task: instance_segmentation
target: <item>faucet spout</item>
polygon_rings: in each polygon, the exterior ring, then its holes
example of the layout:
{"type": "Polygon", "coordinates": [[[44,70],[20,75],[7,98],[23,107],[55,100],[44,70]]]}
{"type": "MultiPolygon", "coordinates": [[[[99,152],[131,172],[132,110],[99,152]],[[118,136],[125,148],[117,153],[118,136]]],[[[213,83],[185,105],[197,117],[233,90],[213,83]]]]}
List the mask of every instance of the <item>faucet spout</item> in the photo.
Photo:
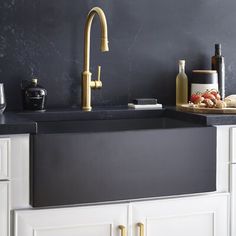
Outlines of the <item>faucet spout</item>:
{"type": "Polygon", "coordinates": [[[104,52],[109,51],[108,40],[108,34],[106,17],[102,9],[98,7],[93,7],[88,14],[85,27],[84,40],[84,71],[89,71],[90,65],[90,45],[91,29],[92,23],[95,15],[97,14],[99,17],[101,28],[101,52],[104,52]]]}
{"type": "Polygon", "coordinates": [[[87,111],[91,111],[92,107],[91,106],[91,89],[98,89],[102,87],[102,83],[100,79],[100,75],[101,67],[99,67],[98,72],[98,80],[92,81],[91,80],[92,74],[90,71],[90,44],[91,28],[94,17],[97,14],[99,17],[101,28],[101,52],[104,52],[109,51],[108,42],[108,34],[106,17],[102,9],[98,7],[95,7],[91,9],[91,10],[88,14],[86,21],[84,35],[84,63],[82,77],[82,110],[87,111]]]}

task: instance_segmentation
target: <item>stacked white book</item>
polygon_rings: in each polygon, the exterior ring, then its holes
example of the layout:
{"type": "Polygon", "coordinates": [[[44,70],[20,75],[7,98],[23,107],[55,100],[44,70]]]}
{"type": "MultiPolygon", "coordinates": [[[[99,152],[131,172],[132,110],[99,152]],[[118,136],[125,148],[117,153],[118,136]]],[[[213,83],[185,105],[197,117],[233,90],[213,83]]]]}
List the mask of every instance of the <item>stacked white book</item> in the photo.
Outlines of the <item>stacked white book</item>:
{"type": "Polygon", "coordinates": [[[162,109],[162,104],[157,103],[157,99],[153,98],[146,98],[142,99],[135,99],[134,98],[133,103],[128,103],[128,107],[130,108],[137,109],[145,110],[162,109]]]}
{"type": "Polygon", "coordinates": [[[128,103],[128,107],[130,108],[139,109],[145,110],[144,109],[150,110],[155,109],[162,109],[162,104],[158,104],[144,105],[139,105],[131,103],[128,103]]]}

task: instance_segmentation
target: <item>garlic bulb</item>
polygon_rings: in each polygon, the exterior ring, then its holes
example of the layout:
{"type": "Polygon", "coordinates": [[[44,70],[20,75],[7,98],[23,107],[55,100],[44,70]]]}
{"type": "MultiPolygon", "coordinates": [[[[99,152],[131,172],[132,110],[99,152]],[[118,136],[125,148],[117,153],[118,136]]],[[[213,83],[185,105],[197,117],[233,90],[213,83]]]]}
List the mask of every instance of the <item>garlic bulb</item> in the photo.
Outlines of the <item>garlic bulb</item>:
{"type": "Polygon", "coordinates": [[[224,100],[225,104],[226,102],[227,107],[236,107],[236,94],[232,94],[234,95],[227,96],[224,100]]]}
{"type": "Polygon", "coordinates": [[[217,108],[221,108],[220,109],[226,108],[227,104],[226,106],[226,102],[219,100],[217,100],[215,104],[216,109],[217,108]]]}

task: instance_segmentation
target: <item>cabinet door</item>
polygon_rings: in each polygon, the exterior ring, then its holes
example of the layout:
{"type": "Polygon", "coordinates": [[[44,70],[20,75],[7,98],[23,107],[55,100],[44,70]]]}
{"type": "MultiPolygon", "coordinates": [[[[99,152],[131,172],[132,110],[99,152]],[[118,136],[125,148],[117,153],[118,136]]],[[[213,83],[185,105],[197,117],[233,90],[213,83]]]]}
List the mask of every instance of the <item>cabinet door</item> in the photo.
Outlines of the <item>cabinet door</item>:
{"type": "Polygon", "coordinates": [[[0,236],[9,236],[9,183],[6,181],[0,181],[0,236]]]}
{"type": "Polygon", "coordinates": [[[39,210],[24,210],[15,212],[15,236],[77,236],[116,236],[121,235],[125,236],[125,232],[118,227],[123,225],[126,232],[127,222],[127,215],[128,209],[127,205],[122,205],[112,206],[107,205],[105,206],[99,206],[77,207],[55,209],[39,210]]]}
{"type": "Polygon", "coordinates": [[[228,216],[227,212],[228,208],[228,195],[224,194],[225,195],[206,197],[205,196],[199,197],[185,197],[177,199],[161,200],[135,204],[133,206],[133,235],[138,236],[214,236],[228,236],[228,216]]]}

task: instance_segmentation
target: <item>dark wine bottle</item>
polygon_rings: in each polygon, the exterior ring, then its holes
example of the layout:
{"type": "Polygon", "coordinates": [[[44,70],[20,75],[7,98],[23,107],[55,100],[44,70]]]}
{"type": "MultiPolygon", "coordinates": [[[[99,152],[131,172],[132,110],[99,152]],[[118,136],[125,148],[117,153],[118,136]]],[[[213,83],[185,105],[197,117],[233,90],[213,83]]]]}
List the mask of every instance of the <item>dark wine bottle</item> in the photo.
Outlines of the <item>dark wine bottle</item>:
{"type": "Polygon", "coordinates": [[[215,44],[215,54],[212,58],[211,60],[212,66],[212,70],[216,70],[218,74],[218,78],[219,92],[221,96],[222,99],[226,98],[225,97],[225,64],[224,57],[222,55],[221,48],[221,44],[215,44]]]}

